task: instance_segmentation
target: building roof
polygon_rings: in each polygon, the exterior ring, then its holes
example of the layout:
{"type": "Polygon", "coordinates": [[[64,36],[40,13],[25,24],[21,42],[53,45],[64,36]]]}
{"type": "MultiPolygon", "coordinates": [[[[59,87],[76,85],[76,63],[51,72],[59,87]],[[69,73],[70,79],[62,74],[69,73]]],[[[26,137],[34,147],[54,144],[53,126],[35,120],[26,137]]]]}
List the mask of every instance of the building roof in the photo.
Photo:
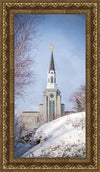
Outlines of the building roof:
{"type": "Polygon", "coordinates": [[[39,113],[39,111],[24,111],[21,113],[39,113]]]}
{"type": "Polygon", "coordinates": [[[54,63],[53,52],[51,52],[51,59],[49,69],[49,73],[50,71],[50,70],[54,70],[55,73],[55,67],[54,63]]]}

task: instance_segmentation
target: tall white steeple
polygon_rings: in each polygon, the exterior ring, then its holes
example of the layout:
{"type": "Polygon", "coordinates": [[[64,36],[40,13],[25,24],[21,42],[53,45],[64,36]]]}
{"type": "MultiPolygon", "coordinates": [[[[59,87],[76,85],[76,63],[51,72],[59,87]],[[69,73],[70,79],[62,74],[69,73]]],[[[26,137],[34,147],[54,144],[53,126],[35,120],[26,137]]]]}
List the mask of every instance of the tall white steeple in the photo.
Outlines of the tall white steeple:
{"type": "Polygon", "coordinates": [[[49,70],[47,80],[47,89],[57,89],[56,79],[56,75],[54,62],[53,53],[53,48],[54,48],[52,44],[51,45],[51,58],[49,70]]]}

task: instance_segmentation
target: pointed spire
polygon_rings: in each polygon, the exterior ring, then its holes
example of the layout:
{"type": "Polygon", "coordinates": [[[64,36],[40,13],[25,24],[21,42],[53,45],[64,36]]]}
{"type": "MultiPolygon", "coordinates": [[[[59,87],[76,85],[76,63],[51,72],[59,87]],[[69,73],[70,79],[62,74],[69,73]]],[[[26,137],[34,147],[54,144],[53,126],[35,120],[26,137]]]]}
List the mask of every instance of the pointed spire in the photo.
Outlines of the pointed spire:
{"type": "Polygon", "coordinates": [[[49,70],[50,73],[50,70],[54,70],[55,73],[55,68],[53,55],[53,48],[54,48],[52,44],[51,45],[51,58],[49,70]]]}
{"type": "Polygon", "coordinates": [[[51,58],[49,70],[50,73],[50,70],[54,70],[55,73],[55,68],[53,56],[53,52],[51,52],[51,58]]]}

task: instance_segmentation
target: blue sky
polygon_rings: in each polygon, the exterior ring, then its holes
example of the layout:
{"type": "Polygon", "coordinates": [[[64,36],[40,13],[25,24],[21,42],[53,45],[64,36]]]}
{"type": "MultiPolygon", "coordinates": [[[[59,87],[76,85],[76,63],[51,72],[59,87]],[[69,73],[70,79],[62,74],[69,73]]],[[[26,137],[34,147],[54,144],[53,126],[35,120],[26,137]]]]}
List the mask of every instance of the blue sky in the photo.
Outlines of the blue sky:
{"type": "Polygon", "coordinates": [[[86,43],[85,42],[85,15],[78,14],[78,15],[70,15],[66,14],[62,15],[55,14],[57,15],[44,15],[44,18],[39,26],[38,30],[38,34],[41,35],[38,44],[38,49],[34,50],[31,50],[31,57],[33,57],[35,53],[34,61],[35,59],[35,64],[31,67],[34,71],[36,73],[36,77],[35,84],[30,87],[27,87],[25,96],[21,101],[20,99],[20,105],[19,105],[17,110],[22,111],[30,111],[39,110],[39,104],[43,103],[42,97],[43,99],[43,92],[46,88],[47,84],[47,73],[49,69],[50,60],[51,56],[51,42],[54,46],[54,50],[53,51],[55,66],[56,71],[57,75],[57,82],[58,88],[61,92],[62,98],[62,103],[64,103],[66,108],[66,110],[71,110],[73,106],[71,102],[69,102],[69,98],[73,92],[83,84],[85,84],[85,55],[86,57],[85,47],[86,43]]]}

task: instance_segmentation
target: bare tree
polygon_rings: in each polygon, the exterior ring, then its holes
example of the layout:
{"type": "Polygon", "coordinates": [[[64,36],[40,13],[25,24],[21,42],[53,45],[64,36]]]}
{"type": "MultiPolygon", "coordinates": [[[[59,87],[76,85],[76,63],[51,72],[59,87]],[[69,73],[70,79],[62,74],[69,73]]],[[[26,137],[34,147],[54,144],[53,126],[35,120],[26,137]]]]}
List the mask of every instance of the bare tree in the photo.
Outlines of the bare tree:
{"type": "Polygon", "coordinates": [[[15,116],[14,123],[14,133],[15,137],[18,137],[19,133],[19,123],[18,118],[19,117],[15,116]]]}
{"type": "Polygon", "coordinates": [[[32,71],[32,69],[31,65],[34,65],[33,55],[34,49],[36,49],[38,46],[39,39],[38,30],[40,24],[42,19],[41,15],[27,15],[23,14],[25,15],[20,15],[16,14],[14,20],[14,34],[15,38],[14,43],[15,50],[14,54],[15,66],[14,64],[15,82],[15,100],[16,102],[16,98],[21,97],[23,96],[24,92],[26,86],[33,82],[34,84],[35,78],[34,71],[32,71]]]}
{"type": "MultiPolygon", "coordinates": [[[[42,20],[43,20],[43,16],[39,15],[35,15],[21,14],[23,15],[16,14],[14,18],[14,83],[15,101],[15,109],[17,109],[17,106],[19,98],[22,98],[25,94],[25,88],[30,85],[35,83],[35,76],[36,76],[34,71],[32,68],[32,67],[34,64],[35,54],[34,56],[35,52],[34,50],[38,48],[38,42],[40,42],[40,36],[38,32],[39,26],[40,25],[42,20]]],[[[24,126],[21,127],[23,128],[19,128],[18,116],[19,116],[15,110],[15,135],[21,134],[21,133],[24,128],[24,126]]]]}
{"type": "Polygon", "coordinates": [[[23,132],[27,131],[25,129],[25,123],[23,122],[22,121],[19,127],[19,136],[21,136],[23,132]]]}
{"type": "Polygon", "coordinates": [[[85,108],[85,101],[86,103],[85,98],[85,85],[81,85],[79,89],[78,89],[74,92],[72,94],[69,99],[69,101],[71,101],[74,105],[73,109],[75,109],[77,111],[85,111],[86,106],[85,108]]]}

